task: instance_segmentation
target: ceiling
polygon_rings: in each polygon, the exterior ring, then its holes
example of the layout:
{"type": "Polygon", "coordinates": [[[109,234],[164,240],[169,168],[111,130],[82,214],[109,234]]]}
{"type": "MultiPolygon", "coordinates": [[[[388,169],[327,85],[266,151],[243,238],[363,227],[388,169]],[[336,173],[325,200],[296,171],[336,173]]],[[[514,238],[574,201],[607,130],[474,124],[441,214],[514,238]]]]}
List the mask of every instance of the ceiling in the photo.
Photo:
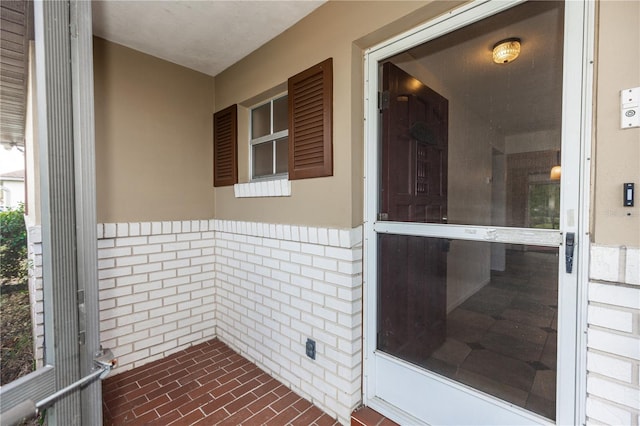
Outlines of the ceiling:
{"type": "Polygon", "coordinates": [[[517,135],[543,130],[559,130],[561,125],[563,31],[563,2],[535,1],[525,3],[411,49],[408,54],[442,86],[455,94],[458,100],[464,100],[465,106],[493,128],[505,135],[517,135]],[[492,60],[492,48],[497,41],[514,37],[521,38],[521,54],[516,60],[508,64],[495,64],[492,60]]]}
{"type": "Polygon", "coordinates": [[[122,1],[111,0],[92,2],[94,35],[177,64],[214,76],[241,59],[285,30],[323,4],[327,0],[262,1],[122,1]]]}
{"type": "Polygon", "coordinates": [[[30,3],[23,1],[11,1],[1,0],[0,5],[0,38],[1,42],[0,51],[0,144],[7,148],[24,145],[24,129],[26,113],[26,98],[28,43],[32,36],[31,14],[30,3]]]}

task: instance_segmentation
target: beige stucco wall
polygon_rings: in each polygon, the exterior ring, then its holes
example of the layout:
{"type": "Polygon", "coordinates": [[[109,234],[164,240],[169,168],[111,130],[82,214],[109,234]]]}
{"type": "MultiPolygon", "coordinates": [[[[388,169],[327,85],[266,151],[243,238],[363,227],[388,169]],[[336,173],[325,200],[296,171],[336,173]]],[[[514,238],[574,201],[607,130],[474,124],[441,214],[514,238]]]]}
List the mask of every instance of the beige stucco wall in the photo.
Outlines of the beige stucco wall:
{"type": "Polygon", "coordinates": [[[638,197],[640,193],[640,128],[620,130],[620,90],[640,86],[640,49],[637,44],[640,39],[640,1],[603,1],[598,4],[599,12],[596,88],[595,131],[593,150],[595,161],[595,171],[592,190],[594,195],[593,214],[593,239],[596,243],[606,245],[624,245],[632,247],[640,247],[640,201],[638,197]],[[622,185],[626,182],[636,182],[636,195],[635,208],[622,207],[622,185]]]}
{"type": "MultiPolygon", "coordinates": [[[[304,224],[320,226],[351,227],[363,222],[363,49],[410,28],[416,24],[455,6],[455,2],[441,2],[433,3],[412,1],[342,2],[327,3],[284,33],[225,71],[215,78],[215,109],[219,110],[235,103],[240,104],[286,82],[289,77],[329,57],[334,59],[334,106],[333,119],[334,177],[292,181],[292,196],[285,198],[267,198],[235,199],[232,187],[216,188],[216,218],[274,223],[304,224]]],[[[248,181],[248,142],[245,135],[248,122],[240,119],[239,162],[239,178],[242,183],[248,181]]]]}
{"type": "Polygon", "coordinates": [[[195,219],[211,219],[214,214],[212,152],[213,77],[208,76],[95,37],[94,46],[97,212],[98,222],[126,222],[195,219]]]}

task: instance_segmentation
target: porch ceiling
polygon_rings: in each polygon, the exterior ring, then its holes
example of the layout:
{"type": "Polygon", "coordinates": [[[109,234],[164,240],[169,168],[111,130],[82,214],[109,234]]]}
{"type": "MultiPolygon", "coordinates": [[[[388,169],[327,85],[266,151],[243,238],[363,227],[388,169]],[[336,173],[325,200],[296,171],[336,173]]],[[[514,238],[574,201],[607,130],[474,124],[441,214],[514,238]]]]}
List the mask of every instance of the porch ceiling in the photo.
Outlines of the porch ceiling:
{"type": "Polygon", "coordinates": [[[266,1],[128,1],[105,0],[92,2],[94,34],[105,39],[195,70],[214,76],[287,29],[325,2],[326,0],[266,1]]]}
{"type": "Polygon", "coordinates": [[[26,111],[26,89],[28,68],[27,64],[29,40],[32,36],[32,20],[28,1],[7,1],[3,0],[0,4],[1,19],[0,24],[1,34],[0,63],[0,144],[7,148],[14,146],[24,146],[24,126],[26,111]]]}

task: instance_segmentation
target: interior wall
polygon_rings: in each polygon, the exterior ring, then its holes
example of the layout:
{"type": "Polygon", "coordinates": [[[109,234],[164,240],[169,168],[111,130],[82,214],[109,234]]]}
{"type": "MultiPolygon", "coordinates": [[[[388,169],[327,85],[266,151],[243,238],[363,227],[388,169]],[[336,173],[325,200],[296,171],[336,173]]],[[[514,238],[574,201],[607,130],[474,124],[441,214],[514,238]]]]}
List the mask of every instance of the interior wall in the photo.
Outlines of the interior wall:
{"type": "MultiPolygon", "coordinates": [[[[232,187],[216,188],[216,218],[273,223],[303,224],[347,228],[361,224],[363,216],[363,85],[363,49],[370,46],[457,5],[451,2],[423,2],[401,1],[355,2],[327,2],[293,27],[222,73],[215,77],[216,96],[214,109],[219,110],[235,103],[241,103],[286,82],[289,77],[329,57],[333,58],[334,98],[333,127],[334,176],[330,177],[292,181],[292,196],[283,198],[235,198],[232,187]]],[[[248,141],[243,136],[239,140],[239,180],[244,183],[249,179],[248,160],[248,141]]],[[[239,114],[240,136],[247,133],[248,123],[245,115],[239,114]]]]}
{"type": "Polygon", "coordinates": [[[559,150],[561,146],[561,129],[543,130],[512,135],[507,135],[505,138],[505,149],[502,151],[508,154],[537,151],[544,151],[559,150]]]}
{"type": "Polygon", "coordinates": [[[214,215],[212,124],[214,86],[212,77],[98,38],[94,38],[94,64],[96,155],[97,219],[99,223],[196,219],[211,219],[214,215]]]}
{"type": "Polygon", "coordinates": [[[592,237],[595,243],[606,245],[625,245],[631,247],[640,247],[640,202],[637,197],[640,192],[640,128],[620,129],[620,90],[636,87],[640,87],[640,51],[637,47],[637,40],[640,40],[640,1],[602,1],[597,4],[599,9],[596,62],[597,68],[595,93],[596,99],[596,107],[594,120],[595,138],[593,146],[595,162],[594,197],[592,223],[592,237]],[[636,196],[635,207],[623,207],[622,202],[623,187],[624,182],[636,182],[636,196]],[[631,44],[624,42],[634,40],[631,44]]]}

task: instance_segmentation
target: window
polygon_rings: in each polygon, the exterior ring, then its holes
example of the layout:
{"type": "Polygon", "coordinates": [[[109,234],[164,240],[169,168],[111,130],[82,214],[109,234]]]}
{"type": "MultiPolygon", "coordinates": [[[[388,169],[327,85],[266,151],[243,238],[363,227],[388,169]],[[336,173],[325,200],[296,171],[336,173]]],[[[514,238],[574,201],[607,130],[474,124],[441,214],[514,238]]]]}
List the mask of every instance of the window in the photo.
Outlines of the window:
{"type": "Polygon", "coordinates": [[[238,184],[237,139],[237,105],[233,105],[214,114],[214,187],[233,185],[237,197],[254,196],[284,196],[277,190],[271,191],[266,195],[262,189],[255,191],[256,187],[265,188],[276,188],[271,183],[273,177],[286,177],[291,180],[333,176],[332,122],[333,114],[333,93],[332,57],[289,78],[287,84],[287,94],[276,97],[250,110],[250,165],[247,175],[256,182],[238,184]]]}
{"type": "Polygon", "coordinates": [[[250,110],[251,175],[252,179],[259,179],[280,176],[286,176],[288,171],[288,96],[284,95],[273,99],[250,110]]]}

